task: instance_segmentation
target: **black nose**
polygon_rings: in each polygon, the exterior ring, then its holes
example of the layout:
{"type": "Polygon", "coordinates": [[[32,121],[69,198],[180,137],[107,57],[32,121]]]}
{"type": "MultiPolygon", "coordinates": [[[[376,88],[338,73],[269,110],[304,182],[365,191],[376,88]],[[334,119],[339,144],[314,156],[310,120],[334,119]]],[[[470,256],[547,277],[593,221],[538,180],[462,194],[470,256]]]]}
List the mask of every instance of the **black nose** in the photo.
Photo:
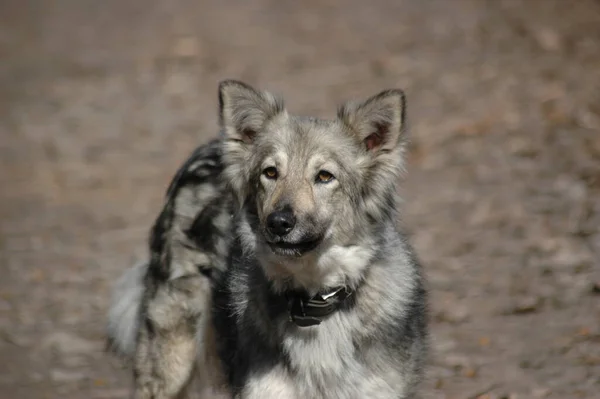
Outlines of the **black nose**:
{"type": "Polygon", "coordinates": [[[272,212],[267,218],[267,227],[270,233],[279,236],[284,236],[290,232],[294,227],[296,223],[296,219],[292,211],[287,209],[272,212]]]}

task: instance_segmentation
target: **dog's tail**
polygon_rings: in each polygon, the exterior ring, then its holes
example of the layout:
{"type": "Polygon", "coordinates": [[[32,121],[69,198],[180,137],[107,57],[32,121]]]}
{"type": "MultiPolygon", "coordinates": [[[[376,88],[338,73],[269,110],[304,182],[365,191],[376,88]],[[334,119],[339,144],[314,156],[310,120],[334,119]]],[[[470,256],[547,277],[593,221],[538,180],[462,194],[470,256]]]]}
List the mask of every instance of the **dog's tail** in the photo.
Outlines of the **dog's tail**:
{"type": "Polygon", "coordinates": [[[107,349],[118,354],[123,357],[130,359],[133,355],[135,351],[137,334],[139,326],[140,310],[144,292],[144,277],[148,269],[148,262],[144,262],[136,265],[125,272],[117,282],[114,287],[113,293],[108,315],[107,342],[107,349]]]}

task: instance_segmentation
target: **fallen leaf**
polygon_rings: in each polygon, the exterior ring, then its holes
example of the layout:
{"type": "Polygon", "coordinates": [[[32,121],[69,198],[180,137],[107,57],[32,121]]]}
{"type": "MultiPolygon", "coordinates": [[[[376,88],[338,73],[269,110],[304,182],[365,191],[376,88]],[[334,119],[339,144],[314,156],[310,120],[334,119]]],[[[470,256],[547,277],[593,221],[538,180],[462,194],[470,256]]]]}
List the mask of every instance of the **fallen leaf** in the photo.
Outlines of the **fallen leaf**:
{"type": "Polygon", "coordinates": [[[583,337],[589,336],[591,332],[589,328],[587,327],[583,327],[578,330],[577,335],[583,337]]]}
{"type": "Polygon", "coordinates": [[[464,376],[468,378],[472,378],[476,377],[477,373],[477,370],[473,368],[467,368],[463,373],[464,376]]]}
{"type": "Polygon", "coordinates": [[[460,126],[456,129],[456,134],[463,136],[476,136],[485,134],[489,132],[493,124],[492,118],[489,116],[480,120],[460,126]]]}
{"type": "Polygon", "coordinates": [[[93,381],[93,385],[97,387],[102,387],[107,385],[107,382],[105,380],[101,379],[94,379],[93,381]]]}

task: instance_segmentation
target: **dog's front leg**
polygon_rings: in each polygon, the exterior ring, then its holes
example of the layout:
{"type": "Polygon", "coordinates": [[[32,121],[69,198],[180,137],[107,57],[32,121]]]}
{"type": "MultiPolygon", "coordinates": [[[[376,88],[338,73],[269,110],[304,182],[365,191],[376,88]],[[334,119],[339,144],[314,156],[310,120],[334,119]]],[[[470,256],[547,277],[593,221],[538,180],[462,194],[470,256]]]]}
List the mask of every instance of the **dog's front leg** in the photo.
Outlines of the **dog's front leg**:
{"type": "Polygon", "coordinates": [[[159,285],[153,296],[148,295],[143,305],[134,365],[134,399],[181,399],[187,397],[186,392],[191,382],[199,351],[198,338],[209,300],[209,282],[204,275],[192,275],[178,278],[159,285]]]}

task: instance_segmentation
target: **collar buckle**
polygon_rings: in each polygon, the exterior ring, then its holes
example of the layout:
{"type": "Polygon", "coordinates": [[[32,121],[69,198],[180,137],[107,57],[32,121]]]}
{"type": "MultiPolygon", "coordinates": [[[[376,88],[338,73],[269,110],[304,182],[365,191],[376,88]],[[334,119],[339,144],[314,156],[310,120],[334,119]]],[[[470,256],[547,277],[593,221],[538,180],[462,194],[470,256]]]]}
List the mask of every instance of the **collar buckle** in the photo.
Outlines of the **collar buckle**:
{"type": "Polygon", "coordinates": [[[295,293],[288,296],[288,309],[290,317],[290,321],[300,327],[308,327],[318,325],[324,320],[340,308],[341,306],[352,293],[347,287],[339,287],[331,291],[324,293],[319,293],[311,298],[308,298],[301,294],[295,293]]]}

